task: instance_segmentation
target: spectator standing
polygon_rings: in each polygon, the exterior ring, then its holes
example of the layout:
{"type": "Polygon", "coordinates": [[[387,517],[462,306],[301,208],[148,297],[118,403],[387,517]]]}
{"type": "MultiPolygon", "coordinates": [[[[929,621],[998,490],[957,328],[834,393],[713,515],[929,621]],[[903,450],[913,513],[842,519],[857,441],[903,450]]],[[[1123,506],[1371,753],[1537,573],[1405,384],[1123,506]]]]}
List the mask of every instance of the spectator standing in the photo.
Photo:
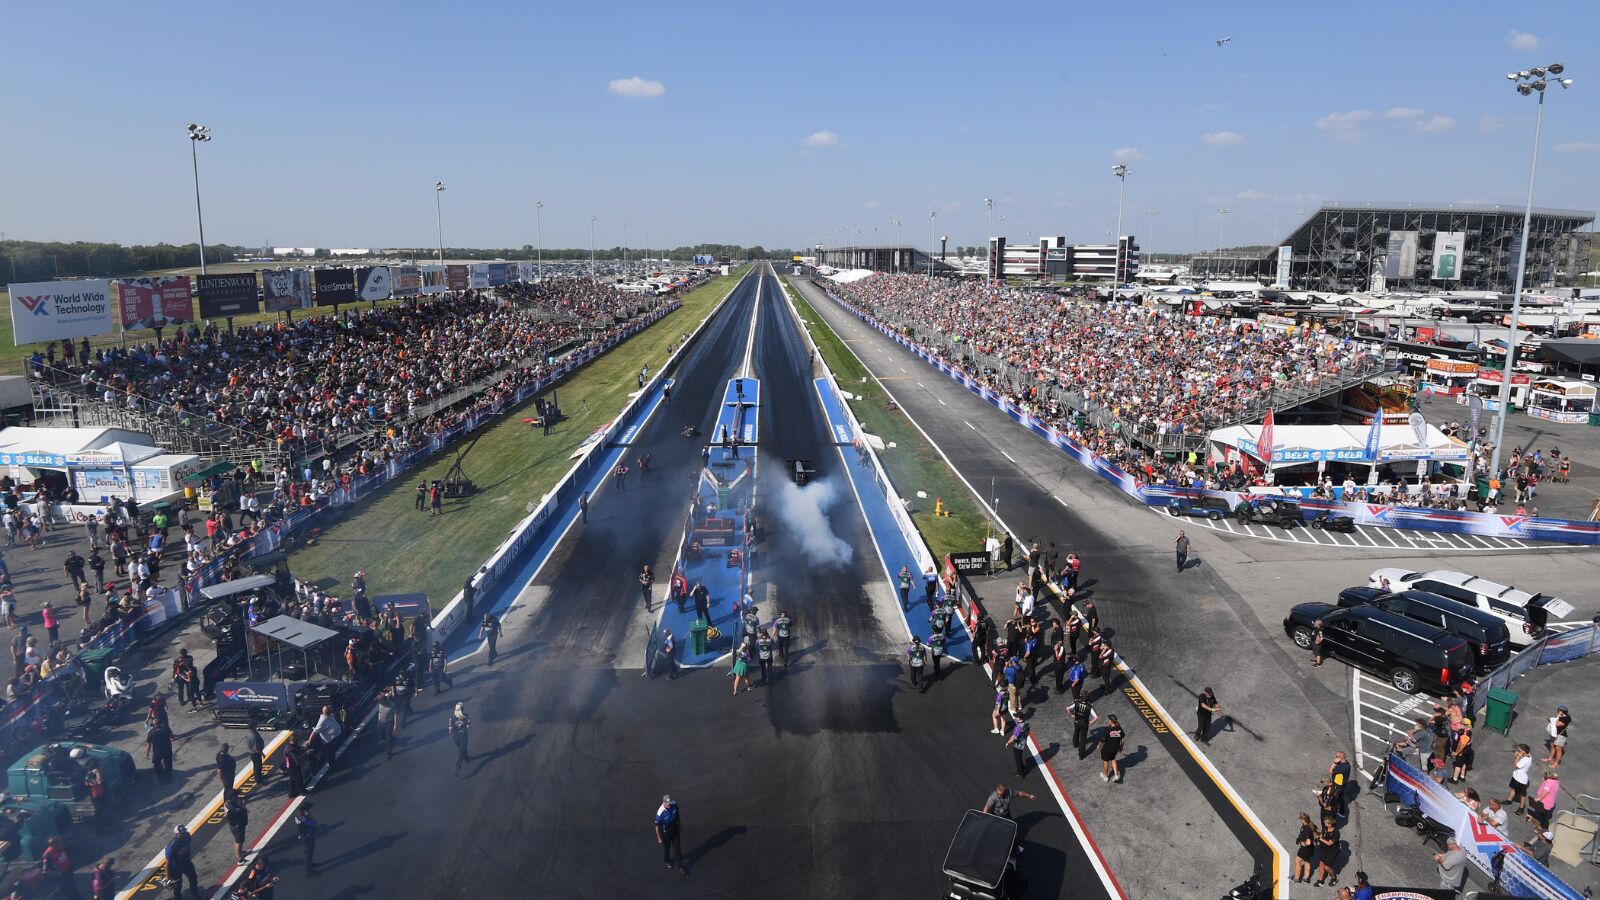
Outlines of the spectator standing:
{"type": "Polygon", "coordinates": [[[1176,562],[1177,571],[1181,573],[1184,569],[1188,560],[1190,549],[1190,542],[1184,531],[1180,530],[1175,540],[1176,562]]]}
{"type": "Polygon", "coordinates": [[[49,838],[40,860],[40,868],[44,875],[47,883],[53,882],[57,887],[59,896],[68,900],[75,900],[79,897],[72,873],[72,863],[63,838],[57,834],[49,838]]]}
{"type": "Polygon", "coordinates": [[[167,869],[167,879],[172,888],[174,900],[182,900],[181,888],[183,879],[188,878],[191,893],[197,900],[201,896],[198,887],[198,875],[192,859],[192,840],[189,831],[182,825],[175,825],[173,831],[173,836],[164,849],[164,856],[167,869]]]}
{"type": "Polygon", "coordinates": [[[455,774],[459,777],[463,768],[471,759],[469,751],[469,741],[471,722],[466,713],[463,702],[457,702],[447,725],[447,731],[456,748],[455,774]]]}
{"type": "Polygon", "coordinates": [[[225,817],[235,848],[236,864],[242,864],[244,860],[244,846],[247,839],[249,814],[241,794],[229,792],[224,803],[225,817]]]}
{"type": "Polygon", "coordinates": [[[1559,775],[1553,770],[1547,770],[1544,778],[1533,795],[1530,811],[1529,821],[1535,825],[1539,831],[1548,831],[1559,794],[1559,775]]]}
{"type": "Polygon", "coordinates": [[[1101,740],[1102,779],[1109,782],[1113,781],[1122,782],[1122,772],[1118,758],[1125,738],[1125,734],[1116,715],[1108,715],[1108,725],[1101,740]]]}
{"type": "Polygon", "coordinates": [[[681,846],[681,818],[678,806],[669,795],[664,795],[654,818],[654,829],[657,842],[662,848],[664,862],[669,870],[676,869],[681,873],[685,872],[683,865],[681,846]]]}
{"type": "Polygon", "coordinates": [[[1340,831],[1334,817],[1323,817],[1322,826],[1316,837],[1316,858],[1318,879],[1314,886],[1322,886],[1325,882],[1330,886],[1336,886],[1338,881],[1335,868],[1340,850],[1340,831]]]}
{"type": "Polygon", "coordinates": [[[1518,803],[1518,814],[1526,816],[1532,763],[1531,748],[1526,744],[1518,744],[1514,751],[1513,771],[1510,778],[1508,795],[1505,799],[1506,804],[1514,801],[1518,803]]]}
{"type": "Polygon", "coordinates": [[[1213,723],[1213,716],[1220,715],[1220,705],[1211,687],[1206,686],[1197,699],[1197,725],[1195,736],[1203,743],[1209,743],[1211,727],[1213,723]]]}
{"type": "Polygon", "coordinates": [[[146,733],[146,757],[151,763],[157,782],[161,784],[168,784],[172,781],[173,767],[173,734],[166,720],[162,717],[157,717],[153,711],[146,733]]]}
{"type": "Polygon", "coordinates": [[[1466,853],[1453,837],[1446,841],[1446,852],[1433,854],[1433,859],[1436,864],[1439,877],[1439,887],[1444,890],[1459,892],[1465,881],[1467,874],[1466,868],[1469,860],[1466,853]]]}

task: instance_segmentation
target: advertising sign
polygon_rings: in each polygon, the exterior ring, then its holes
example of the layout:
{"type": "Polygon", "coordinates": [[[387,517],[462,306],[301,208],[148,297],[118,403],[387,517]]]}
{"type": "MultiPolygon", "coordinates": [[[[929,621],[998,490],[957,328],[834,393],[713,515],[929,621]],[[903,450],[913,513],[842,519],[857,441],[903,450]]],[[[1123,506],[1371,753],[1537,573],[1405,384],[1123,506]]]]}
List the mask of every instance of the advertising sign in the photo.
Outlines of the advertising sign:
{"type": "Polygon", "coordinates": [[[310,271],[306,269],[260,270],[263,289],[263,308],[269,312],[285,311],[311,307],[310,271]]]}
{"type": "Polygon", "coordinates": [[[252,272],[240,273],[199,275],[197,279],[200,316],[206,319],[227,318],[256,313],[260,308],[256,275],[252,272]]]}
{"type": "Polygon", "coordinates": [[[1292,246],[1287,246],[1278,247],[1276,275],[1274,287],[1281,289],[1286,289],[1290,287],[1290,276],[1292,265],[1292,246]]]}
{"type": "Polygon", "coordinates": [[[119,300],[119,319],[124,330],[146,329],[188,323],[194,321],[190,279],[186,276],[158,276],[117,281],[119,300]]]}
{"type": "Polygon", "coordinates": [[[364,301],[376,301],[388,299],[391,295],[391,286],[390,271],[388,267],[365,267],[356,269],[357,277],[357,286],[359,298],[364,301]]]}
{"type": "Polygon", "coordinates": [[[484,289],[490,287],[489,266],[485,263],[475,263],[470,265],[469,278],[469,286],[474,289],[484,289]]]}
{"type": "Polygon", "coordinates": [[[517,280],[525,283],[534,281],[534,276],[535,268],[533,262],[520,262],[516,264],[517,270],[517,280]]]}
{"type": "Polygon", "coordinates": [[[316,305],[333,306],[357,302],[356,278],[355,271],[350,268],[330,268],[315,270],[314,275],[314,294],[316,305]]]}
{"type": "Polygon", "coordinates": [[[218,711],[236,708],[249,708],[267,710],[288,711],[289,705],[287,685],[280,682],[235,682],[223,681],[216,684],[216,707],[218,711]]]}
{"type": "Polygon", "coordinates": [[[421,288],[420,292],[425,295],[444,293],[448,288],[447,269],[444,265],[425,265],[420,267],[421,288]]]}
{"type": "Polygon", "coordinates": [[[502,286],[510,282],[513,278],[514,267],[510,264],[502,263],[489,263],[488,268],[488,284],[492,287],[502,286]]]}
{"type": "Polygon", "coordinates": [[[1463,260],[1465,232],[1435,232],[1432,280],[1457,281],[1461,280],[1461,265],[1463,260]]]}
{"type": "Polygon", "coordinates": [[[957,573],[970,576],[982,576],[988,574],[990,563],[989,555],[981,550],[973,552],[959,552],[949,554],[949,558],[957,573]]]}
{"type": "Polygon", "coordinates": [[[710,266],[715,264],[715,258],[711,255],[700,255],[698,254],[694,256],[694,264],[698,266],[710,266]]]}
{"type": "Polygon", "coordinates": [[[451,264],[446,266],[446,283],[449,291],[463,291],[469,289],[470,283],[469,266],[460,264],[451,264]]]}
{"type": "Polygon", "coordinates": [[[107,280],[94,280],[13,284],[9,286],[15,345],[102,334],[114,330],[112,305],[107,280]]]}
{"type": "Polygon", "coordinates": [[[419,268],[415,266],[395,266],[390,268],[391,293],[395,298],[416,296],[421,293],[421,276],[419,268]]]}
{"type": "Polygon", "coordinates": [[[1418,236],[1418,231],[1394,231],[1389,234],[1387,244],[1387,255],[1383,273],[1386,279],[1409,279],[1415,277],[1418,236]]]}

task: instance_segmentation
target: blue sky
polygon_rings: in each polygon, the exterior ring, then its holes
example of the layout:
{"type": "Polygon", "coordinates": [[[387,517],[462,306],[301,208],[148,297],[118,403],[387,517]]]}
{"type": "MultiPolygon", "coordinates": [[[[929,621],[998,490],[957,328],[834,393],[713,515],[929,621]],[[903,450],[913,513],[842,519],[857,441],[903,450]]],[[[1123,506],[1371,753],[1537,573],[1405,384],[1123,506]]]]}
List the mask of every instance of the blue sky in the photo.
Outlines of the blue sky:
{"type": "Polygon", "coordinates": [[[930,221],[955,244],[980,244],[986,234],[984,197],[995,198],[996,233],[1100,240],[1116,223],[1118,158],[1129,164],[1124,228],[1158,251],[1186,250],[1223,243],[1268,242],[1321,200],[1520,203],[1525,189],[1535,103],[1510,89],[1504,72],[1560,60],[1577,84],[1548,100],[1536,204],[1592,210],[1600,206],[1600,6],[1590,0],[1522,6],[1474,3],[1316,3],[979,4],[965,3],[742,4],[16,3],[7,7],[2,76],[8,136],[0,145],[0,230],[15,238],[183,242],[194,238],[192,181],[183,126],[193,120],[214,129],[199,163],[210,240],[304,246],[426,246],[434,242],[434,181],[444,179],[445,242],[461,247],[535,244],[535,200],[544,200],[543,245],[587,246],[592,212],[600,245],[644,244],[714,241],[794,247],[836,239],[854,223],[865,240],[893,240],[898,217],[904,241],[927,245],[930,221]]]}

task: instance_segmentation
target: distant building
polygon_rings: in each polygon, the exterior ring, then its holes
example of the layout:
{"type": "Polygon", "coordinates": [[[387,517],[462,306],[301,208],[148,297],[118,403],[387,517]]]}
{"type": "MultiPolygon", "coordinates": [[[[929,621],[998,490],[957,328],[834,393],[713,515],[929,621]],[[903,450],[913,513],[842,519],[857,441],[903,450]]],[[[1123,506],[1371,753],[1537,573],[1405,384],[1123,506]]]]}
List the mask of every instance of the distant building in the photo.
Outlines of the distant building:
{"type": "Polygon", "coordinates": [[[279,257],[310,257],[315,256],[317,252],[317,248],[277,247],[272,247],[272,255],[279,257]]]}
{"type": "Polygon", "coordinates": [[[334,257],[343,256],[351,256],[362,257],[372,255],[372,251],[368,248],[331,248],[330,253],[334,257]]]}
{"type": "Polygon", "coordinates": [[[1015,244],[1002,237],[990,238],[990,275],[1006,279],[1067,280],[1071,279],[1109,281],[1115,277],[1117,284],[1127,283],[1139,267],[1139,248],[1134,236],[1125,236],[1116,244],[1090,244],[1068,245],[1064,236],[1039,237],[1037,243],[1015,244]]]}

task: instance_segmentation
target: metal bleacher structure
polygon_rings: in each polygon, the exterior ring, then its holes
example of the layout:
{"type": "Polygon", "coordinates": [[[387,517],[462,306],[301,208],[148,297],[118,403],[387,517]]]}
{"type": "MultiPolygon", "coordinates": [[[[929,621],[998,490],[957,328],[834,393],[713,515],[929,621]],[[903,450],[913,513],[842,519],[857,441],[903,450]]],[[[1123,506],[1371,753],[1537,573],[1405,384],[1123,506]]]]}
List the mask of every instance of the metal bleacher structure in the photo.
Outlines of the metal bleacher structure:
{"type": "MultiPolygon", "coordinates": [[[[1037,407],[1053,406],[1071,415],[1082,415],[1087,423],[1103,428],[1115,428],[1124,436],[1159,452],[1181,452],[1203,450],[1208,432],[1161,431],[1115,415],[1112,410],[1070,387],[1018,368],[995,356],[980,353],[942,333],[927,330],[924,325],[872,311],[886,324],[897,327],[919,343],[974,372],[992,374],[1012,393],[1019,393],[1031,387],[1036,391],[1037,407]]],[[[1368,363],[1342,367],[1340,371],[1309,386],[1275,389],[1259,402],[1212,424],[1212,429],[1262,421],[1269,409],[1281,413],[1329,397],[1336,397],[1381,375],[1387,368],[1385,363],[1374,360],[1368,363]]]]}

